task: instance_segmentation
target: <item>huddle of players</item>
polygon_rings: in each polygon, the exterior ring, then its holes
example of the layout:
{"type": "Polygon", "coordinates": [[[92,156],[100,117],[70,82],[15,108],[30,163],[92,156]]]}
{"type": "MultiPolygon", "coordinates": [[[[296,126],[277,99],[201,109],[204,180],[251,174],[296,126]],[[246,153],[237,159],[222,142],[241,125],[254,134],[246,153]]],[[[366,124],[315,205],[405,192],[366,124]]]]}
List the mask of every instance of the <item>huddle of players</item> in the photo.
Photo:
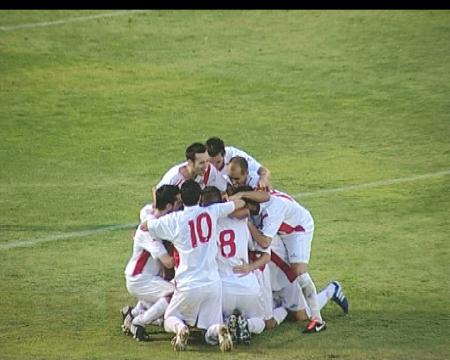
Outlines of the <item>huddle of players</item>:
{"type": "Polygon", "coordinates": [[[348,314],[348,303],[340,283],[334,280],[318,293],[307,267],[309,260],[315,222],[310,213],[290,196],[271,187],[269,170],[243,151],[226,145],[218,138],[210,138],[205,144],[195,143],[186,148],[186,162],[172,167],[153,190],[153,204],[145,206],[140,213],[141,223],[134,234],[133,253],[125,270],[127,290],[139,300],[134,307],[126,306],[122,309],[123,331],[141,342],[150,339],[144,328],[147,324],[162,325],[167,332],[175,333],[172,343],[176,351],[186,350],[190,326],[203,330],[206,343],[219,346],[222,351],[232,350],[233,344],[249,344],[251,336],[279,325],[291,311],[295,320],[308,320],[304,333],[320,332],[326,329],[320,310],[331,298],[348,314]]]}

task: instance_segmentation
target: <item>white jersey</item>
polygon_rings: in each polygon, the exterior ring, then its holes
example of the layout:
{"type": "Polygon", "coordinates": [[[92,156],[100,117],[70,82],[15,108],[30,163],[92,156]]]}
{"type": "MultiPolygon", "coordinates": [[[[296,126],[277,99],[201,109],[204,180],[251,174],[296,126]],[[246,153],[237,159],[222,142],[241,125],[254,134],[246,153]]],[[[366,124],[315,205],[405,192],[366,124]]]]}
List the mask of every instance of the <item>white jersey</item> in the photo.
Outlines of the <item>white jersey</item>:
{"type": "MultiPolygon", "coordinates": [[[[125,275],[128,277],[136,277],[146,275],[159,276],[161,265],[158,259],[167,253],[166,249],[160,241],[151,237],[149,233],[140,230],[138,226],[133,239],[133,254],[125,269],[125,275]]],[[[155,219],[155,216],[149,214],[147,217],[155,219]]]]}
{"type": "Polygon", "coordinates": [[[238,295],[258,295],[260,290],[255,274],[252,272],[244,276],[233,272],[233,267],[249,263],[249,259],[248,252],[252,245],[252,240],[246,219],[239,219],[227,217],[218,220],[219,242],[219,250],[217,256],[217,261],[219,269],[219,273],[222,280],[223,287],[229,289],[231,293],[238,295]]]}
{"type": "Polygon", "coordinates": [[[233,157],[238,156],[242,157],[246,159],[248,163],[248,171],[250,172],[257,173],[259,169],[262,165],[251,156],[245,152],[232,146],[225,146],[225,148],[224,163],[222,168],[219,172],[223,177],[227,176],[226,168],[230,161],[233,157]]]}
{"type": "Polygon", "coordinates": [[[290,284],[294,274],[291,272],[286,248],[278,235],[276,235],[272,240],[270,247],[271,249],[271,261],[269,262],[271,283],[272,291],[278,291],[290,284]]]}
{"type": "MultiPolygon", "coordinates": [[[[222,192],[226,191],[227,183],[223,176],[219,173],[215,167],[209,164],[206,170],[204,175],[198,175],[194,180],[199,183],[202,189],[206,186],[214,186],[218,188],[222,192]]],[[[164,185],[174,185],[180,187],[187,180],[179,170],[184,167],[189,163],[185,162],[174,166],[168,170],[156,187],[157,189],[164,185]]]]}
{"type": "Polygon", "coordinates": [[[260,212],[256,221],[256,225],[264,235],[273,238],[276,234],[280,235],[282,241],[285,235],[289,235],[298,232],[310,232],[314,230],[314,221],[309,211],[296,202],[293,198],[286,194],[276,190],[270,191],[270,197],[269,201],[260,204],[260,212]]]}
{"type": "MultiPolygon", "coordinates": [[[[249,172],[247,176],[245,181],[245,185],[251,186],[252,188],[256,188],[258,185],[260,177],[256,172],[249,172]]],[[[229,184],[232,185],[233,185],[228,174],[226,172],[224,176],[224,177],[229,184]]]]}
{"type": "Polygon", "coordinates": [[[175,283],[178,290],[185,290],[208,285],[220,281],[217,264],[216,257],[218,249],[217,245],[218,241],[217,222],[219,218],[225,217],[235,210],[234,202],[226,202],[228,203],[213,204],[205,207],[197,206],[186,206],[184,210],[171,213],[158,219],[149,220],[147,223],[150,235],[159,238],[166,239],[172,242],[179,255],[179,263],[175,273],[175,283]]]}

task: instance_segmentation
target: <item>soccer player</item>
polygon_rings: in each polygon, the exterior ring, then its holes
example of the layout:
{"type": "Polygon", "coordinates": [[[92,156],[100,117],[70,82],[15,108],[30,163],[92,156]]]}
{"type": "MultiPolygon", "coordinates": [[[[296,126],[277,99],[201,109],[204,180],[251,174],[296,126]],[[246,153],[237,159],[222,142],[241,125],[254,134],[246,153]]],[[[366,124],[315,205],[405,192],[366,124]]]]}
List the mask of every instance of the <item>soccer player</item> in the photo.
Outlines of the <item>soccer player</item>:
{"type": "Polygon", "coordinates": [[[215,167],[210,164],[208,152],[205,145],[200,143],[194,143],[187,147],[185,154],[187,161],[172,167],[162,178],[156,186],[156,189],[165,184],[175,185],[179,187],[187,180],[191,179],[199,183],[201,188],[208,186],[216,186],[220,191],[225,192],[227,185],[226,181],[221,174],[217,171],[215,167]]]}
{"type": "MultiPolygon", "coordinates": [[[[248,344],[250,343],[251,334],[260,334],[264,329],[264,311],[259,283],[253,271],[266,264],[270,261],[270,252],[266,251],[264,255],[254,262],[249,262],[248,254],[253,242],[247,224],[247,219],[239,219],[231,217],[220,218],[218,222],[219,240],[219,250],[217,257],[219,272],[222,282],[222,300],[223,314],[229,327],[233,342],[248,344]]],[[[222,202],[222,195],[216,187],[205,187],[202,192],[201,199],[201,205],[205,207],[222,202]]]]}
{"type": "Polygon", "coordinates": [[[222,176],[226,176],[226,168],[232,158],[236,156],[244,157],[247,160],[249,171],[258,174],[259,178],[257,186],[259,189],[266,190],[270,189],[270,171],[247,153],[232,146],[225,146],[224,141],[217,137],[212,137],[207,140],[206,144],[211,164],[219,171],[222,176]]]}
{"type": "MultiPolygon", "coordinates": [[[[291,269],[288,262],[289,261],[286,248],[278,235],[275,235],[271,243],[271,262],[269,263],[271,278],[271,284],[273,295],[274,308],[273,312],[277,326],[286,318],[288,311],[292,313],[294,320],[299,321],[310,320],[311,312],[307,304],[298,282],[296,280],[297,276],[291,269]]],[[[338,281],[332,281],[323,289],[317,294],[317,298],[320,310],[331,300],[338,304],[345,314],[348,314],[348,310],[349,306],[341,285],[338,281]]]]}
{"type": "Polygon", "coordinates": [[[184,210],[171,213],[161,218],[144,221],[140,227],[143,231],[148,231],[152,237],[167,239],[173,243],[179,254],[179,264],[175,272],[175,291],[164,317],[164,324],[165,330],[176,334],[172,341],[175,351],[186,350],[189,333],[189,326],[196,326],[200,329],[206,330],[205,339],[208,344],[215,345],[218,341],[221,351],[230,351],[233,346],[232,340],[227,327],[223,322],[222,312],[221,281],[218,271],[216,257],[218,250],[218,239],[217,222],[219,218],[226,217],[238,208],[242,208],[246,204],[241,200],[237,200],[219,204],[213,204],[207,207],[202,207],[198,205],[200,199],[201,189],[200,185],[193,180],[186,180],[181,186],[181,195],[184,206],[184,210]]]}
{"type": "MultiPolygon", "coordinates": [[[[248,204],[255,215],[258,215],[257,226],[249,221],[249,228],[253,238],[258,244],[264,248],[270,246],[273,237],[278,234],[286,247],[291,268],[297,276],[297,280],[302,290],[311,311],[311,319],[303,333],[319,332],[326,329],[326,324],[321,315],[317,297],[317,291],[314,283],[308,271],[308,266],[314,229],[314,221],[309,211],[294,200],[293,198],[286,194],[275,190],[270,191],[270,200],[255,206],[248,204]]],[[[232,198],[237,199],[241,198],[255,200],[255,196],[253,191],[236,193],[232,198]]]]}
{"type": "MultiPolygon", "coordinates": [[[[174,290],[173,284],[163,279],[159,275],[162,268],[161,264],[168,268],[173,268],[174,264],[172,258],[167,252],[161,241],[138,228],[135,233],[133,241],[133,253],[125,269],[126,285],[129,293],[138,299],[137,305],[133,308],[126,306],[122,309],[123,321],[122,329],[125,333],[130,334],[138,341],[148,341],[148,336],[145,330],[145,326],[154,322],[162,317],[168,305],[170,296],[174,290]]],[[[178,209],[181,197],[179,188],[173,185],[165,185],[156,190],[156,207],[146,206],[145,211],[141,211],[141,215],[146,219],[156,219],[178,209]]]]}
{"type": "Polygon", "coordinates": [[[230,161],[228,165],[225,177],[230,182],[233,187],[247,185],[254,189],[257,188],[260,180],[260,176],[255,172],[250,172],[248,162],[244,157],[240,156],[234,156],[230,161]]]}

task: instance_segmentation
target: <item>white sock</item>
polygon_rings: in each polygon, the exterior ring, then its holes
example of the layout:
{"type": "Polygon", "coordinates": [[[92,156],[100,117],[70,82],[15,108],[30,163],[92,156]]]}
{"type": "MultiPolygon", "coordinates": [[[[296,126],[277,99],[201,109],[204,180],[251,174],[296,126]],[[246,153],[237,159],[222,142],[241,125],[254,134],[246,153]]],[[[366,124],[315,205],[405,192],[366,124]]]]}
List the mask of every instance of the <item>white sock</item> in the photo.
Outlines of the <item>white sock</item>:
{"type": "Polygon", "coordinates": [[[317,300],[319,305],[319,309],[322,309],[328,302],[332,297],[334,293],[335,287],[334,285],[330,283],[328,286],[319,293],[317,295],[317,300]]]}
{"type": "Polygon", "coordinates": [[[218,338],[219,334],[219,330],[220,324],[216,324],[211,326],[207,329],[207,330],[205,334],[205,340],[207,344],[212,345],[216,345],[219,343],[218,338]]]}
{"type": "Polygon", "coordinates": [[[283,321],[284,321],[288,314],[288,311],[283,307],[278,307],[273,310],[273,316],[279,326],[283,321]]]}
{"type": "Polygon", "coordinates": [[[304,273],[297,277],[297,281],[298,281],[301,287],[307,303],[311,311],[311,317],[319,322],[323,322],[321,315],[317,297],[317,291],[315,286],[309,274],[310,273],[304,273]]]}
{"type": "Polygon", "coordinates": [[[166,298],[160,298],[157,302],[144,312],[144,313],[137,316],[133,319],[133,324],[135,325],[139,325],[144,326],[151,323],[155,320],[159,318],[164,315],[164,313],[168,306],[168,302],[167,302],[166,298]]]}
{"type": "Polygon", "coordinates": [[[184,322],[180,319],[174,316],[171,316],[164,320],[164,327],[165,331],[170,333],[171,332],[176,334],[185,326],[186,326],[184,322]]]}
{"type": "Polygon", "coordinates": [[[135,317],[145,312],[146,308],[147,309],[146,305],[147,304],[142,301],[138,301],[138,302],[134,308],[132,309],[131,313],[133,317],[135,317]]]}
{"type": "Polygon", "coordinates": [[[265,323],[263,319],[261,318],[249,318],[248,320],[247,318],[248,324],[248,326],[250,333],[256,334],[260,334],[264,329],[265,327],[265,323]]]}

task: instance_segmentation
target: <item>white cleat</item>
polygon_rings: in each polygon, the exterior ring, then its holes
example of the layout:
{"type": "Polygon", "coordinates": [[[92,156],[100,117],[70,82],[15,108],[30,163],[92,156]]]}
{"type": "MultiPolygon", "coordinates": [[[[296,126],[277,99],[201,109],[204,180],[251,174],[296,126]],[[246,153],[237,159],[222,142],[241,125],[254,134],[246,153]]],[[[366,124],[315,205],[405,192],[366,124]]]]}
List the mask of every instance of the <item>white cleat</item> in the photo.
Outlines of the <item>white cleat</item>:
{"type": "Polygon", "coordinates": [[[226,325],[222,324],[219,328],[219,337],[218,335],[219,343],[219,347],[222,352],[229,351],[233,350],[233,344],[231,336],[226,325]]]}
{"type": "Polygon", "coordinates": [[[185,325],[179,332],[172,340],[171,343],[174,347],[174,351],[182,351],[186,350],[188,338],[189,336],[189,328],[185,325]]]}

